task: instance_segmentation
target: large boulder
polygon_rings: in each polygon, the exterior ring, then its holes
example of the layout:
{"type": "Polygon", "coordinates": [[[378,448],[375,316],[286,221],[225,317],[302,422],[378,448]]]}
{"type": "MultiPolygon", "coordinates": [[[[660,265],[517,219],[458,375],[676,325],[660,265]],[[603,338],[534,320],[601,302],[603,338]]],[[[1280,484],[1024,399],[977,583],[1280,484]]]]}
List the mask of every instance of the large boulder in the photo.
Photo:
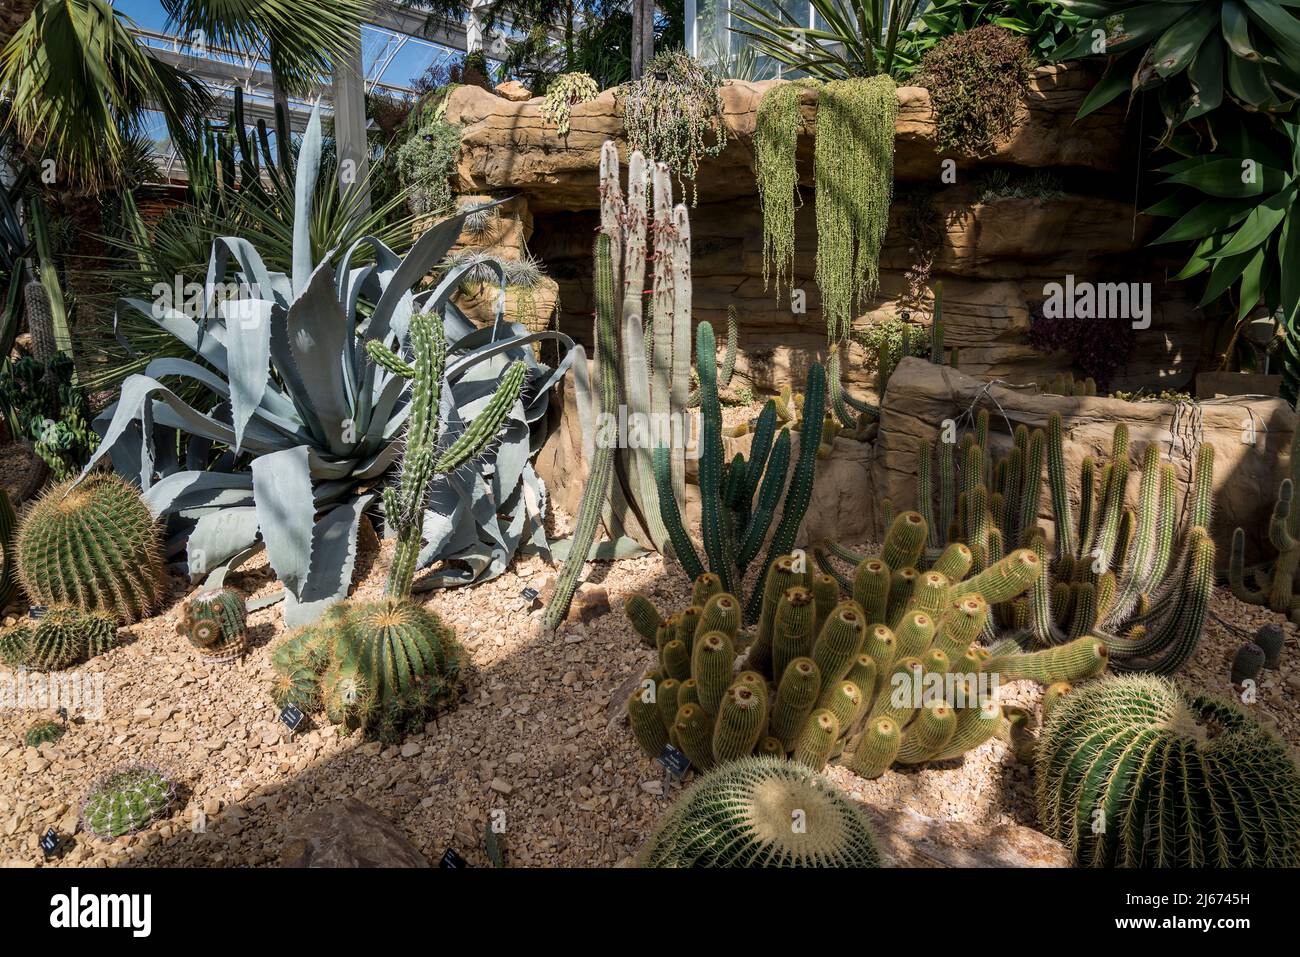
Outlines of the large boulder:
{"type": "Polygon", "coordinates": [[[302,817],[292,816],[289,820],[280,862],[285,868],[371,868],[429,868],[429,862],[395,823],[373,808],[353,798],[345,798],[341,801],[332,801],[302,817]]]}
{"type": "Polygon", "coordinates": [[[874,824],[877,841],[888,866],[925,868],[946,867],[980,868],[1069,867],[1073,865],[1072,855],[1064,845],[1031,828],[1012,823],[987,825],[933,819],[908,808],[880,809],[869,805],[866,809],[874,824]]]}
{"type": "MultiPolygon", "coordinates": [[[[1064,429],[1064,453],[1071,500],[1080,501],[1079,472],[1084,456],[1109,457],[1114,429],[1122,421],[1129,429],[1134,462],[1149,442],[1159,442],[1164,458],[1174,465],[1179,485],[1178,502],[1185,503],[1199,442],[1213,446],[1215,457],[1213,536],[1217,539],[1219,563],[1226,566],[1233,528],[1245,527],[1252,548],[1260,550],[1278,485],[1285,476],[1284,455],[1296,431],[1297,415],[1282,399],[1240,397],[1191,403],[1132,402],[1100,397],[1082,398],[1040,394],[1036,388],[1015,388],[996,382],[990,383],[920,359],[904,359],[888,383],[871,471],[874,494],[891,500],[898,509],[915,507],[918,455],[922,442],[936,442],[945,420],[959,421],[983,407],[990,410],[990,428],[994,443],[1007,447],[1014,426],[1044,427],[1051,412],[1061,413],[1064,429]]],[[[1040,521],[1051,530],[1050,498],[1044,493],[1040,521]]],[[[1131,478],[1128,503],[1137,506],[1137,476],[1131,478]]]]}

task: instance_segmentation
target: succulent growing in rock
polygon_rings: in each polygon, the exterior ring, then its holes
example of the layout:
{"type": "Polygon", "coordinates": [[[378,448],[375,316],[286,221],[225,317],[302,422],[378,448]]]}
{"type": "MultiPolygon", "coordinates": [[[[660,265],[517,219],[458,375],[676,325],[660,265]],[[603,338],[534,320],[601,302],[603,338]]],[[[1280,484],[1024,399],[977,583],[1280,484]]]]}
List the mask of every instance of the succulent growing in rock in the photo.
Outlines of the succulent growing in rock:
{"type": "Polygon", "coordinates": [[[156,521],[135,487],[112,475],[96,472],[81,481],[62,482],[46,491],[27,513],[19,529],[16,546],[20,579],[31,601],[45,605],[68,604],[87,610],[109,610],[128,623],[146,617],[160,602],[166,581],[156,521]]]}
{"type": "Polygon", "coordinates": [[[736,761],[703,776],[688,789],[658,825],[640,854],[642,865],[652,867],[878,867],[882,863],[864,812],[829,782],[800,765],[777,758],[759,757],[736,761]]]}
{"type": "Polygon", "coordinates": [[[39,720],[28,726],[23,739],[25,746],[29,748],[37,748],[44,744],[58,741],[66,732],[66,726],[60,722],[49,720],[39,720]]]}
{"type": "Polygon", "coordinates": [[[1092,683],[1058,699],[1050,710],[1036,750],[1036,789],[1040,823],[1046,832],[1070,846],[1080,864],[1092,866],[1191,867],[1294,867],[1300,864],[1300,773],[1287,747],[1235,705],[1188,693],[1168,680],[1152,676],[1126,676],[1092,683]]]}
{"type": "Polygon", "coordinates": [[[98,780],[91,788],[83,806],[81,818],[86,829],[100,838],[110,840],[142,829],[164,814],[171,805],[175,792],[173,784],[161,770],[147,765],[133,765],[116,769],[98,780]]]}
{"type": "Polygon", "coordinates": [[[246,604],[242,595],[229,587],[213,591],[205,591],[192,596],[181,604],[176,633],[188,639],[204,659],[210,661],[227,661],[240,657],[246,646],[246,604]]]}

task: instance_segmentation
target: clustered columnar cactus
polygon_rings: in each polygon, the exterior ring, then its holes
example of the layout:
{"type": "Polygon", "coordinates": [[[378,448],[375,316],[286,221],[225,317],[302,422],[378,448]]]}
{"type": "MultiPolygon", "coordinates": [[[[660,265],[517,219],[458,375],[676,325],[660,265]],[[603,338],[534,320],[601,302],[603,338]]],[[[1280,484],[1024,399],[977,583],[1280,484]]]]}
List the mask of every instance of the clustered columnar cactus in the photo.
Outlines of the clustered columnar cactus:
{"type": "Polygon", "coordinates": [[[65,733],[67,729],[65,725],[59,722],[48,720],[39,720],[29,726],[24,735],[24,743],[27,748],[38,748],[45,743],[57,742],[65,733]]]}
{"type": "Polygon", "coordinates": [[[969,550],[954,544],[929,573],[915,571],[927,533],[919,513],[899,515],[886,539],[883,556],[864,559],[849,584],[852,599],[842,601],[834,577],[808,574],[795,555],[776,559],[761,589],[762,603],[757,630],[751,641],[739,633],[740,600],[725,591],[714,591],[707,575],[698,580],[692,601],[705,600],[665,619],[645,596],[632,595],[625,606],[635,629],[660,650],[659,668],[646,676],[627,704],[637,742],[653,757],[671,742],[701,771],[758,751],[793,758],[815,770],[845,751],[854,753],[846,764],[864,777],[877,777],[895,762],[913,764],[955,758],[997,735],[1008,736],[1008,721],[992,695],[1001,680],[1031,679],[1047,684],[1091,677],[1106,669],[1107,651],[1103,642],[1091,637],[1030,653],[1002,648],[996,656],[976,642],[985,629],[990,607],[982,592],[1010,600],[1033,586],[1043,569],[1033,550],[1019,549],[968,581],[962,580],[970,563],[969,550]],[[749,645],[741,673],[735,671],[736,648],[749,645]]]}
{"type": "MultiPolygon", "coordinates": [[[[825,374],[822,367],[814,362],[808,374],[798,457],[786,489],[792,442],[787,428],[776,434],[777,406],[770,399],[759,416],[748,461],[739,452],[728,465],[723,460],[721,407],[717,391],[713,329],[706,321],[697,327],[697,347],[702,409],[702,448],[699,468],[702,505],[702,536],[705,554],[724,591],[738,595],[739,585],[762,547],[784,490],[783,515],[773,534],[756,585],[744,607],[744,620],[756,621],[763,601],[763,582],[776,557],[789,551],[810,501],[824,424],[825,374]]],[[[668,448],[656,448],[654,462],[660,505],[678,560],[693,580],[707,572],[684,526],[670,480],[668,448]]]]}
{"type": "Polygon", "coordinates": [[[24,622],[6,629],[0,636],[0,659],[13,666],[24,666],[43,671],[62,670],[101,654],[116,644],[118,626],[115,614],[105,611],[84,612],[73,606],[56,605],[45,610],[44,614],[34,622],[24,622]]]}
{"type": "Polygon", "coordinates": [[[165,589],[165,573],[156,522],[136,488],[111,474],[91,473],[78,484],[73,481],[58,484],[43,494],[26,515],[17,534],[18,572],[30,600],[44,605],[71,604],[86,610],[109,610],[128,623],[141,619],[156,607],[165,589]]]}
{"type": "Polygon", "coordinates": [[[109,840],[143,829],[166,812],[174,799],[174,786],[161,770],[147,765],[134,765],[112,771],[92,786],[82,810],[82,823],[87,830],[101,838],[109,840]]]}
{"type": "Polygon", "coordinates": [[[1240,527],[1234,531],[1229,569],[1231,591],[1238,599],[1251,604],[1268,606],[1271,610],[1288,616],[1293,622],[1300,624],[1300,508],[1293,498],[1300,483],[1300,455],[1293,444],[1290,456],[1289,475],[1280,485],[1269,525],[1269,542],[1278,554],[1271,567],[1260,567],[1247,574],[1245,567],[1245,531],[1240,527]]]}
{"type": "MultiPolygon", "coordinates": [[[[690,222],[685,205],[674,206],[669,168],[660,163],[651,170],[642,152],[634,150],[629,156],[626,198],[620,183],[618,152],[612,140],[602,147],[600,171],[600,228],[595,247],[595,341],[594,372],[598,397],[592,396],[583,355],[575,365],[575,391],[583,418],[584,452],[590,468],[570,549],[544,620],[551,629],[564,619],[602,523],[616,553],[637,545],[672,554],[664,512],[685,507],[685,450],[691,433],[689,407],[699,403],[702,390],[691,390],[691,330],[692,300],[690,222]],[[666,443],[673,502],[663,504],[657,485],[651,449],[666,443]],[[648,297],[646,293],[647,263],[654,261],[648,297]],[[620,435],[620,422],[626,422],[626,435],[620,435]],[[647,202],[653,192],[653,217],[647,202]]],[[[724,364],[724,386],[734,368],[736,349],[735,327],[730,326],[724,364]]]]}
{"type": "Polygon", "coordinates": [[[330,721],[388,742],[418,728],[453,698],[459,677],[459,652],[451,632],[432,611],[406,599],[389,597],[375,602],[341,601],[330,608],[317,623],[291,634],[272,652],[274,675],[273,698],[278,706],[295,705],[304,710],[323,708],[330,721]]]}
{"type": "MultiPolygon", "coordinates": [[[[1176,476],[1172,464],[1161,462],[1157,443],[1148,444],[1141,459],[1138,509],[1127,507],[1126,495],[1132,471],[1127,426],[1116,425],[1110,462],[1083,459],[1082,496],[1077,524],[1066,484],[1062,417],[1053,412],[1046,431],[1016,427],[1009,454],[997,458],[989,442],[989,417],[987,409],[979,411],[974,432],[964,433],[957,443],[923,444],[918,457],[918,502],[929,529],[928,545],[917,568],[937,563],[949,542],[967,546],[977,575],[1013,548],[1031,549],[1045,569],[1029,594],[1012,600],[1000,594],[983,593],[994,607],[986,638],[1005,637],[1020,647],[1044,649],[1091,636],[1106,642],[1114,670],[1171,674],[1189,659],[1201,637],[1213,588],[1215,547],[1209,533],[1213,479],[1213,447],[1199,447],[1185,531],[1180,539],[1176,476]],[[1051,552],[1037,520],[1044,488],[1043,464],[1056,532],[1051,552]],[[932,472],[937,461],[937,490],[932,472]]],[[[833,544],[826,551],[853,561],[861,557],[833,544]]]]}
{"type": "Polygon", "coordinates": [[[1091,376],[1077,381],[1072,373],[1067,371],[1054,376],[1051,380],[1041,385],[1043,393],[1077,397],[1095,397],[1098,393],[1096,381],[1091,376]]]}
{"type": "Polygon", "coordinates": [[[768,756],[743,759],[699,778],[681,797],[660,822],[639,855],[642,866],[661,868],[684,867],[810,867],[843,868],[881,866],[881,858],[863,810],[824,778],[799,765],[768,756]]]}
{"type": "Polygon", "coordinates": [[[1092,866],[1293,867],[1300,865],[1300,773],[1286,746],[1234,704],[1187,694],[1165,678],[1129,676],[1096,682],[1062,697],[1050,710],[1036,750],[1036,789],[1041,827],[1071,848],[1079,863],[1092,866]]]}
{"type": "Polygon", "coordinates": [[[423,518],[430,482],[435,474],[447,474],[480,455],[500,431],[503,422],[520,395],[526,372],[524,362],[511,363],[488,405],[452,445],[440,450],[440,398],[445,374],[446,348],[441,317],[431,312],[415,312],[410,319],[410,338],[415,364],[411,365],[374,338],[367,342],[367,354],[378,365],[411,382],[412,395],[409,421],[406,433],[406,448],[398,486],[385,488],[383,498],[386,519],[397,531],[397,543],[385,593],[402,598],[410,594],[422,543],[423,518]]]}
{"type": "Polygon", "coordinates": [[[178,635],[186,637],[206,661],[227,661],[240,657],[246,648],[246,604],[242,595],[233,589],[225,588],[215,591],[201,592],[181,603],[177,631],[178,635]]]}

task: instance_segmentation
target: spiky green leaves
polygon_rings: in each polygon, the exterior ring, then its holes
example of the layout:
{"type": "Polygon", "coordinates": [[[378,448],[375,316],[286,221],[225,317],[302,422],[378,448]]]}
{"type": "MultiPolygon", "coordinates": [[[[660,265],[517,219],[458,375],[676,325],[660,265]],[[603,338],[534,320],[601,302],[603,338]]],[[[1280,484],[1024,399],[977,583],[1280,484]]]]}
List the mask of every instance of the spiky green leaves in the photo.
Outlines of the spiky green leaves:
{"type": "Polygon", "coordinates": [[[651,836],[641,854],[642,864],[652,867],[880,867],[880,857],[863,811],[831,784],[798,764],[765,756],[737,761],[703,776],[687,790],[651,836]]]}
{"type": "Polygon", "coordinates": [[[1167,680],[1148,676],[1133,676],[1090,683],[1054,701],[1036,749],[1036,788],[1040,822],[1045,831],[1070,846],[1080,864],[1095,866],[1288,867],[1300,866],[1300,774],[1287,747],[1236,706],[1185,692],[1167,680]]]}
{"type": "Polygon", "coordinates": [[[96,472],[77,483],[74,479],[51,488],[30,508],[19,529],[17,539],[19,575],[31,601],[45,605],[69,604],[87,611],[108,610],[129,623],[144,617],[158,605],[165,588],[165,576],[156,523],[137,489],[111,474],[96,472]]]}

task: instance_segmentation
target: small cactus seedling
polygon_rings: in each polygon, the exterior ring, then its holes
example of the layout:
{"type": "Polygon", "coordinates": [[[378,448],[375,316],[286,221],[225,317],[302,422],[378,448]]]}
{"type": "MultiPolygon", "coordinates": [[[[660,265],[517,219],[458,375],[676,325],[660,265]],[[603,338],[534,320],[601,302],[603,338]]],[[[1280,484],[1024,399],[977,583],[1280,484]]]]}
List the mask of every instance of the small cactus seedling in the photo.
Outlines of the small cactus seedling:
{"type": "Polygon", "coordinates": [[[164,773],[155,767],[144,765],[134,765],[118,769],[101,778],[90,790],[82,809],[81,821],[88,831],[105,840],[110,840],[141,830],[166,813],[174,798],[174,786],[164,773]]]}
{"type": "Polygon", "coordinates": [[[56,742],[66,733],[67,727],[60,722],[48,720],[39,720],[30,725],[27,729],[23,738],[26,748],[39,748],[42,744],[56,742]]]}
{"type": "Polygon", "coordinates": [[[1264,667],[1273,670],[1280,668],[1280,655],[1285,642],[1285,634],[1280,626],[1273,624],[1265,624],[1259,629],[1256,635],[1254,643],[1264,650],[1265,656],[1264,667]]]}

